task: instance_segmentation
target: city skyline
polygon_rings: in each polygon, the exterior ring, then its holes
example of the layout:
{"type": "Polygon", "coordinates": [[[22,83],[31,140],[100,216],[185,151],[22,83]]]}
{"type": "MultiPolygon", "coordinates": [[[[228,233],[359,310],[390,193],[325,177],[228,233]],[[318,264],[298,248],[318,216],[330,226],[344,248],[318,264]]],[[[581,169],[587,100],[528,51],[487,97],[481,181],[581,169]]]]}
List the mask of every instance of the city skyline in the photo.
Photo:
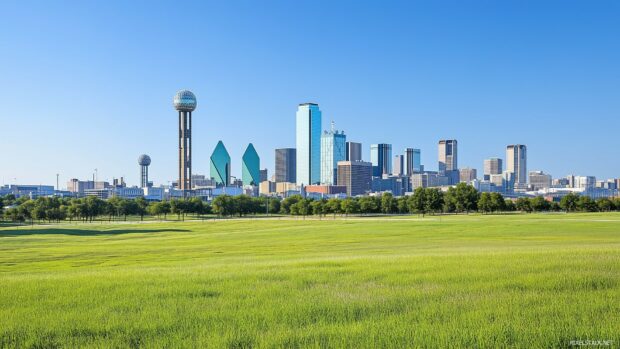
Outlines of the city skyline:
{"type": "Polygon", "coordinates": [[[443,138],[459,140],[459,167],[477,168],[481,174],[484,159],[504,156],[506,144],[527,144],[528,150],[527,170],[541,170],[556,178],[571,174],[601,178],[618,178],[620,163],[607,160],[615,155],[615,134],[620,125],[620,102],[615,91],[619,83],[617,3],[605,2],[589,5],[548,3],[537,5],[536,11],[525,11],[517,3],[442,6],[400,3],[389,7],[374,5],[359,6],[353,12],[344,4],[333,4],[322,15],[324,28],[299,24],[285,34],[279,28],[312,21],[290,15],[313,6],[310,2],[275,6],[268,11],[248,5],[194,4],[192,14],[170,6],[149,6],[137,22],[133,16],[136,5],[78,4],[62,11],[51,4],[5,3],[8,16],[0,25],[8,49],[0,59],[0,71],[5,81],[0,87],[3,161],[0,170],[2,184],[22,183],[41,184],[65,183],[71,178],[89,179],[96,168],[100,179],[125,178],[130,185],[141,183],[134,159],[143,152],[153,158],[148,177],[156,186],[176,180],[175,117],[170,107],[170,94],[183,87],[193,91],[201,102],[193,121],[193,173],[209,175],[209,156],[220,138],[231,152],[233,177],[241,178],[241,158],[246,144],[252,142],[271,176],[274,170],[274,148],[295,147],[295,105],[309,100],[320,104],[323,115],[322,132],[333,119],[353,141],[362,143],[362,160],[369,161],[369,144],[389,142],[395,151],[409,147],[420,149],[425,170],[436,170],[436,141],[443,138]],[[184,15],[194,25],[189,32],[161,19],[184,15]],[[126,20],[108,31],[99,31],[100,26],[120,16],[126,20]],[[301,39],[320,48],[303,54],[297,44],[301,39]],[[190,47],[193,54],[181,58],[177,52],[190,47]],[[303,84],[297,83],[305,72],[309,72],[303,84]],[[555,148],[567,148],[571,152],[557,152],[555,148]],[[241,25],[229,24],[234,16],[241,25]],[[185,74],[179,74],[179,66],[186,67],[185,74]],[[527,29],[516,24],[528,21],[527,29]],[[339,47],[338,56],[329,53],[339,47]]]}

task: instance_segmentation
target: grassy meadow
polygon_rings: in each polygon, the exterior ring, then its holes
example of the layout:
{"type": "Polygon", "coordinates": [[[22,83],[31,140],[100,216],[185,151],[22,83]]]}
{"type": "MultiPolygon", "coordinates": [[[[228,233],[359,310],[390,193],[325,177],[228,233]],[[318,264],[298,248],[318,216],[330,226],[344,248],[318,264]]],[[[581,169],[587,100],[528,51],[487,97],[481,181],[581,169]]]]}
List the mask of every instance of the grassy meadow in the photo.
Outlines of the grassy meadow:
{"type": "Polygon", "coordinates": [[[611,348],[620,346],[620,213],[590,214],[472,215],[466,216],[323,219],[249,219],[235,220],[62,225],[0,228],[0,348],[150,347],[265,348],[313,348],[496,347],[543,348],[569,347],[572,340],[611,340],[611,348]]]}

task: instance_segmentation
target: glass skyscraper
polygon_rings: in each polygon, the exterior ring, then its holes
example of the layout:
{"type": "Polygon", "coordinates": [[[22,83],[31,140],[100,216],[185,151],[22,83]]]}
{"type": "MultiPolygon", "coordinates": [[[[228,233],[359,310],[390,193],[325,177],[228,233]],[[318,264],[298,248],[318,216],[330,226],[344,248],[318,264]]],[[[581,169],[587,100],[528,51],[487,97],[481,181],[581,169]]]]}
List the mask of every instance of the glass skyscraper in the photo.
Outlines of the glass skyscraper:
{"type": "Polygon", "coordinates": [[[420,149],[412,148],[405,148],[405,175],[409,176],[415,173],[421,172],[421,153],[420,149]]]}
{"type": "Polygon", "coordinates": [[[317,104],[311,103],[304,103],[299,105],[296,115],[296,174],[296,181],[298,185],[305,184],[303,185],[316,184],[320,182],[321,140],[322,116],[317,104]]]}
{"type": "Polygon", "coordinates": [[[331,130],[333,131],[325,131],[321,137],[321,172],[320,183],[328,185],[335,185],[337,180],[337,172],[338,162],[346,160],[346,135],[342,132],[331,130]]]}
{"type": "Polygon", "coordinates": [[[260,183],[260,159],[252,143],[250,143],[246,149],[242,157],[242,179],[243,185],[251,185],[258,186],[260,183]]]}
{"type": "Polygon", "coordinates": [[[392,167],[392,148],[391,144],[371,144],[371,153],[370,157],[373,168],[372,169],[372,175],[376,177],[380,177],[384,174],[390,174],[392,167]]]}
{"type": "Polygon", "coordinates": [[[226,186],[230,185],[230,174],[231,160],[230,156],[225,147],[222,141],[219,141],[216,146],[210,158],[210,170],[211,176],[215,181],[217,186],[226,186]]]}

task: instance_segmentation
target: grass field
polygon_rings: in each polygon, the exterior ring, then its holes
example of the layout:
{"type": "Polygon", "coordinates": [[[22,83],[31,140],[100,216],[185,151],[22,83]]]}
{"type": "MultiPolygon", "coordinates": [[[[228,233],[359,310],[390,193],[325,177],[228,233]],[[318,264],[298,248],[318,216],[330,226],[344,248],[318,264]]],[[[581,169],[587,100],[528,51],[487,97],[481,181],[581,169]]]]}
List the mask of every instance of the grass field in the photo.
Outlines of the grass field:
{"type": "Polygon", "coordinates": [[[620,346],[620,214],[604,214],[479,216],[359,218],[344,220],[241,220],[194,222],[68,225],[47,227],[0,227],[0,347],[212,347],[216,348],[283,347],[348,347],[352,348],[451,347],[569,347],[572,340],[612,340],[611,347],[620,346]]]}

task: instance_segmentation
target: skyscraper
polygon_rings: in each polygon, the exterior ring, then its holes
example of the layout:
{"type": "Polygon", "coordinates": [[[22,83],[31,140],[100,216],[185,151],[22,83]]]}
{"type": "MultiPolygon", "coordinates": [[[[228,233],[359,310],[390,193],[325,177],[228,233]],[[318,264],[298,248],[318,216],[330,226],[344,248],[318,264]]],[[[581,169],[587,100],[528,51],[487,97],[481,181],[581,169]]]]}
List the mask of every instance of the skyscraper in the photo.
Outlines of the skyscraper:
{"type": "Polygon", "coordinates": [[[258,186],[260,183],[260,158],[251,142],[246,149],[242,157],[242,179],[243,185],[251,185],[258,186]]]}
{"type": "Polygon", "coordinates": [[[225,147],[222,141],[219,141],[216,146],[210,158],[210,172],[211,176],[215,181],[217,186],[230,186],[230,176],[231,160],[230,156],[225,147]]]}
{"type": "Polygon", "coordinates": [[[394,158],[393,169],[392,174],[397,176],[401,176],[404,175],[405,163],[404,159],[405,159],[404,155],[395,155],[394,158]]]}
{"type": "Polygon", "coordinates": [[[440,173],[446,173],[447,171],[451,171],[458,170],[458,153],[457,140],[440,140],[438,146],[438,168],[440,173]]]}
{"type": "Polygon", "coordinates": [[[320,145],[322,122],[322,115],[317,104],[311,103],[304,103],[299,105],[296,115],[296,150],[297,154],[296,165],[296,183],[299,185],[303,184],[305,185],[320,183],[320,164],[321,152],[320,145]]]}
{"type": "Polygon", "coordinates": [[[296,148],[281,148],[275,150],[275,182],[288,182],[292,183],[296,182],[296,148]]]}
{"type": "Polygon", "coordinates": [[[474,180],[477,179],[477,170],[472,168],[467,167],[459,170],[460,178],[460,182],[469,183],[470,183],[474,180]]]}
{"type": "Polygon", "coordinates": [[[149,186],[148,175],[148,168],[151,163],[151,159],[148,155],[144,154],[143,154],[139,157],[138,161],[141,171],[140,177],[141,179],[141,183],[139,187],[144,188],[149,186]]]}
{"type": "Polygon", "coordinates": [[[321,174],[320,183],[328,185],[335,185],[337,178],[337,165],[339,161],[344,161],[346,158],[346,137],[344,133],[332,129],[331,131],[325,131],[321,137],[321,174]]]}
{"type": "Polygon", "coordinates": [[[503,170],[503,164],[502,159],[496,158],[490,158],[484,160],[484,168],[483,179],[488,181],[489,180],[491,175],[498,175],[502,174],[503,170]]]}
{"type": "Polygon", "coordinates": [[[192,170],[192,137],[191,133],[192,117],[192,113],[195,109],[197,105],[197,101],[195,96],[190,90],[181,90],[176,93],[173,100],[173,104],[175,108],[179,113],[179,166],[178,171],[179,173],[178,188],[183,191],[185,196],[187,190],[191,190],[192,186],[191,176],[192,170]]]}
{"type": "Polygon", "coordinates": [[[361,143],[351,142],[346,142],[346,161],[361,161],[362,159],[362,145],[361,143]]]}
{"type": "Polygon", "coordinates": [[[405,165],[404,169],[405,175],[410,176],[414,173],[421,172],[421,153],[420,149],[410,148],[406,148],[405,151],[405,160],[404,158],[405,165]]]}
{"type": "Polygon", "coordinates": [[[514,173],[514,184],[527,184],[527,149],[525,145],[515,144],[517,145],[508,145],[506,149],[506,171],[514,173]]]}
{"type": "Polygon", "coordinates": [[[362,195],[371,190],[372,164],[368,162],[358,161],[338,161],[337,181],[337,185],[342,186],[346,186],[347,190],[347,195],[350,196],[362,195]]]}
{"type": "Polygon", "coordinates": [[[370,157],[373,168],[372,175],[380,178],[383,174],[389,174],[392,169],[392,148],[391,144],[372,144],[370,157]]]}

